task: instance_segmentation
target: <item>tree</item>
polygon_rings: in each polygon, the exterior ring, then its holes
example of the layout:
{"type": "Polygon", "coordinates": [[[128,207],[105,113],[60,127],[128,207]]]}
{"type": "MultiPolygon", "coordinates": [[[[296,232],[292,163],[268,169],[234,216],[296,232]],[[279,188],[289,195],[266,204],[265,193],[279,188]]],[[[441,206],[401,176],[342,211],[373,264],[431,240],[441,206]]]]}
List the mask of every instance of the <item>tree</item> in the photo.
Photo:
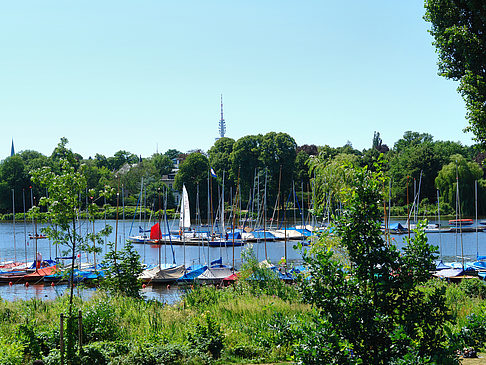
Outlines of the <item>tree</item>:
{"type": "Polygon", "coordinates": [[[407,202],[406,192],[407,188],[407,184],[409,184],[410,199],[413,200],[413,186],[415,180],[418,192],[420,182],[420,199],[426,198],[430,201],[436,201],[436,192],[434,182],[438,172],[442,168],[440,156],[437,154],[433,143],[428,141],[417,144],[413,143],[408,146],[401,149],[399,153],[392,154],[390,158],[390,168],[389,173],[392,180],[394,194],[399,203],[403,205],[407,202]]]}
{"type": "Polygon", "coordinates": [[[374,134],[372,146],[372,148],[376,150],[380,153],[385,153],[389,151],[389,149],[387,145],[382,143],[382,140],[380,136],[380,133],[375,131],[374,134]]]}
{"type": "Polygon", "coordinates": [[[42,167],[46,166],[50,166],[50,162],[48,157],[44,155],[39,152],[31,150],[25,150],[16,154],[21,157],[24,162],[26,170],[29,172],[42,167]]]}
{"type": "Polygon", "coordinates": [[[230,158],[235,142],[234,140],[230,138],[225,137],[217,140],[208,152],[210,165],[213,168],[217,175],[219,179],[222,183],[223,171],[225,176],[225,187],[228,192],[231,185],[231,183],[235,183],[237,179],[237,176],[230,175],[231,169],[231,162],[230,158]]]}
{"type": "Polygon", "coordinates": [[[175,149],[168,149],[164,154],[172,160],[178,157],[182,154],[181,152],[175,149]]]}
{"type": "MultiPolygon", "coordinates": [[[[42,197],[39,202],[39,206],[44,206],[47,208],[47,214],[51,225],[43,229],[43,232],[47,234],[55,244],[65,245],[71,250],[70,287],[68,310],[68,318],[67,331],[69,335],[67,344],[68,360],[74,353],[74,347],[75,335],[73,338],[74,328],[73,297],[74,284],[73,284],[75,261],[77,254],[81,250],[88,252],[93,252],[94,248],[94,243],[98,239],[94,236],[89,238],[81,236],[77,227],[77,220],[79,212],[81,208],[81,201],[78,194],[86,190],[86,179],[77,171],[74,168],[68,160],[61,158],[58,160],[59,166],[59,174],[49,167],[44,167],[33,172],[33,182],[47,189],[49,193],[47,197],[42,197]]],[[[39,210],[38,206],[34,206],[30,211],[34,216],[38,216],[39,210]]],[[[107,227],[98,234],[102,236],[109,234],[110,230],[107,227]]],[[[94,196],[94,191],[91,191],[89,195],[94,196]]],[[[95,208],[94,204],[90,205],[95,208]]],[[[90,216],[94,217],[94,213],[90,216]]]]}
{"type": "Polygon", "coordinates": [[[124,150],[120,150],[115,153],[113,157],[109,157],[107,160],[109,169],[112,171],[118,171],[123,165],[127,163],[130,164],[135,164],[139,161],[139,157],[138,157],[134,154],[124,150]]]}
{"type": "MultiPolygon", "coordinates": [[[[344,205],[344,211],[337,224],[337,232],[351,264],[347,266],[333,257],[333,249],[328,248],[324,235],[322,245],[317,245],[303,257],[309,269],[309,276],[300,283],[304,300],[316,307],[315,327],[305,334],[297,355],[308,363],[353,364],[357,363],[372,364],[389,364],[413,354],[417,358],[429,359],[434,363],[452,363],[453,354],[445,348],[443,328],[446,324],[447,314],[443,289],[435,289],[429,297],[420,288],[429,276],[429,270],[434,268],[436,248],[427,244],[426,235],[418,230],[414,239],[408,242],[402,253],[383,239],[380,228],[382,215],[381,208],[383,200],[382,187],[385,183],[382,171],[372,172],[364,168],[352,168],[353,171],[343,171],[341,175],[349,176],[348,184],[340,191],[340,198],[344,205]]],[[[343,166],[342,170],[347,170],[351,167],[343,166]]],[[[320,169],[316,169],[316,175],[320,175],[320,169]]]]}
{"type": "Polygon", "coordinates": [[[262,135],[249,135],[239,139],[234,143],[232,152],[230,156],[231,164],[231,172],[234,179],[239,175],[240,177],[240,190],[244,195],[248,196],[249,193],[253,186],[255,174],[261,166],[260,158],[260,144],[262,140],[262,135]]]}
{"type": "Polygon", "coordinates": [[[50,157],[51,162],[54,169],[59,172],[61,168],[60,163],[61,165],[61,160],[67,161],[69,164],[77,169],[79,165],[79,160],[76,159],[75,154],[71,150],[66,147],[69,141],[66,137],[61,137],[60,141],[53,151],[50,157]]]}
{"type": "Polygon", "coordinates": [[[140,291],[140,280],[138,279],[143,270],[143,269],[140,259],[140,254],[135,250],[131,241],[127,240],[123,249],[121,250],[115,250],[113,243],[109,243],[110,249],[104,258],[103,263],[107,269],[104,277],[103,286],[108,289],[111,293],[118,294],[134,298],[141,298],[140,291]]]}
{"type": "MultiPolygon", "coordinates": [[[[190,203],[191,215],[195,212],[196,205],[197,189],[199,185],[199,197],[200,202],[205,202],[208,196],[207,191],[208,186],[207,183],[209,168],[209,162],[206,156],[198,152],[189,154],[182,164],[175,178],[174,187],[181,192],[183,185],[185,185],[188,193],[190,203]]],[[[205,204],[200,204],[201,211],[206,211],[205,204]]],[[[218,199],[213,192],[213,202],[218,199]]]]}
{"type": "Polygon", "coordinates": [[[333,213],[334,208],[340,201],[339,194],[343,188],[349,187],[350,181],[354,172],[353,168],[343,169],[342,166],[359,167],[359,160],[357,156],[352,154],[341,153],[332,158],[325,152],[310,160],[310,171],[313,176],[313,186],[316,208],[314,212],[315,216],[327,216],[328,213],[333,213]]]}
{"type": "Polygon", "coordinates": [[[445,202],[449,203],[452,206],[457,206],[456,191],[458,183],[459,185],[459,195],[461,210],[464,215],[473,215],[475,207],[475,196],[474,181],[479,179],[483,176],[483,172],[480,166],[475,162],[469,162],[461,155],[454,155],[450,157],[451,162],[443,167],[439,172],[437,178],[435,179],[435,183],[441,194],[445,202]]]}
{"type": "Polygon", "coordinates": [[[18,155],[14,155],[4,160],[0,166],[0,177],[1,181],[0,186],[0,210],[4,211],[11,211],[12,207],[12,190],[16,191],[15,200],[16,212],[20,211],[23,207],[22,195],[21,194],[22,190],[28,190],[30,185],[30,178],[26,171],[25,165],[23,159],[18,155]]]}
{"type": "Polygon", "coordinates": [[[395,143],[393,148],[394,152],[399,153],[403,151],[408,148],[417,146],[423,143],[429,142],[433,142],[433,136],[427,133],[423,133],[408,131],[406,131],[401,139],[400,139],[395,143]]]}
{"type": "Polygon", "coordinates": [[[152,155],[150,161],[154,167],[154,169],[159,179],[163,177],[162,176],[170,174],[172,171],[174,164],[171,158],[170,158],[166,155],[156,153],[156,154],[152,155]]]}
{"type": "Polygon", "coordinates": [[[263,167],[268,173],[268,195],[272,198],[276,197],[279,186],[282,194],[288,193],[292,185],[292,181],[294,176],[296,153],[297,146],[295,140],[289,135],[285,133],[280,133],[270,132],[263,136],[260,146],[260,160],[263,167]]]}
{"type": "Polygon", "coordinates": [[[434,38],[434,44],[437,50],[439,58],[438,66],[439,70],[439,75],[459,82],[459,90],[466,103],[467,113],[466,117],[470,125],[464,129],[473,132],[476,140],[484,145],[486,141],[486,14],[486,7],[483,1],[473,0],[425,0],[425,7],[426,11],[424,19],[432,24],[430,32],[434,38]]]}

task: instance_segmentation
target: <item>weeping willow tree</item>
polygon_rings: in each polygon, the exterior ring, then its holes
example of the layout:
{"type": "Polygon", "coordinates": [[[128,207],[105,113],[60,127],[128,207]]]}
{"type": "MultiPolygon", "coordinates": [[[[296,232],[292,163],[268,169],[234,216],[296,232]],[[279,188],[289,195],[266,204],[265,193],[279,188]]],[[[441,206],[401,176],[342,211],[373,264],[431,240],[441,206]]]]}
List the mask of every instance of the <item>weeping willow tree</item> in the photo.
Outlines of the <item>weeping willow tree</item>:
{"type": "Polygon", "coordinates": [[[486,180],[480,180],[483,175],[483,169],[475,162],[469,162],[461,155],[456,154],[451,157],[451,162],[443,167],[439,172],[435,182],[436,186],[439,190],[445,202],[450,204],[453,207],[457,207],[457,188],[459,188],[459,201],[461,212],[467,216],[472,216],[475,211],[475,180],[479,180],[480,185],[485,185],[486,180]]]}

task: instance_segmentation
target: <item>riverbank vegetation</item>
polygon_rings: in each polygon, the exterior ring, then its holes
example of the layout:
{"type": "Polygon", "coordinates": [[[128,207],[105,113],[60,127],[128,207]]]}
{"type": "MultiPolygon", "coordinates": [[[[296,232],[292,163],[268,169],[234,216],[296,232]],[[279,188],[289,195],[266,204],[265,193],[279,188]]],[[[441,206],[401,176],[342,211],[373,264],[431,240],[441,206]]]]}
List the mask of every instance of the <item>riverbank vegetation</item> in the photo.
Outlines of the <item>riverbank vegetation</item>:
{"type": "MultiPolygon", "coordinates": [[[[258,287],[242,281],[236,285],[225,288],[207,287],[187,287],[185,297],[176,305],[168,305],[155,301],[145,301],[117,295],[108,296],[101,291],[86,302],[75,297],[75,308],[83,312],[83,345],[81,353],[77,352],[71,363],[86,364],[154,364],[267,363],[285,361],[301,361],[307,364],[333,363],[328,361],[335,355],[342,359],[335,363],[359,363],[358,357],[345,359],[342,355],[350,354],[352,346],[335,347],[339,342],[332,343],[336,338],[326,336],[335,329],[325,327],[316,309],[302,301],[298,286],[287,286],[284,299],[263,287],[258,287]]],[[[43,359],[46,364],[60,364],[59,342],[59,316],[66,311],[68,297],[63,296],[53,301],[34,299],[28,301],[0,302],[0,364],[31,364],[34,359],[43,359]]],[[[450,354],[466,346],[485,349],[486,313],[484,302],[486,295],[486,284],[476,279],[454,284],[435,279],[420,285],[420,291],[430,297],[435,291],[444,291],[446,317],[443,324],[444,334],[441,343],[442,348],[450,349],[450,354]]],[[[411,362],[393,360],[395,364],[409,363],[424,364],[433,362],[420,357],[413,349],[402,357],[411,362]]],[[[393,336],[397,344],[406,344],[406,338],[402,332],[393,332],[393,336]]],[[[437,330],[428,326],[427,331],[437,330]]],[[[451,364],[455,361],[451,355],[451,364]]]]}

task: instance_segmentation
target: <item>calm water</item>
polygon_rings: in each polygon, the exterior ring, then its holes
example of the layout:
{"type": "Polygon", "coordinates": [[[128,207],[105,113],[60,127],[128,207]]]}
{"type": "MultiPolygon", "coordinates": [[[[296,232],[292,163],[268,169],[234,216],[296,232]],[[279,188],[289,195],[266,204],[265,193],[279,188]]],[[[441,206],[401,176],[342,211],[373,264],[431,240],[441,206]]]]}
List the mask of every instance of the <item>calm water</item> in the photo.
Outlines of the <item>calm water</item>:
{"type": "MultiPolygon", "coordinates": [[[[135,248],[139,253],[144,263],[157,265],[160,253],[161,263],[172,263],[173,256],[177,264],[184,264],[188,266],[195,263],[207,263],[221,257],[224,264],[233,265],[233,247],[224,248],[201,246],[178,246],[162,245],[134,244],[135,248]]],[[[486,255],[486,233],[463,233],[462,235],[453,233],[428,233],[429,242],[440,247],[444,261],[460,261],[457,257],[461,255],[461,240],[464,256],[473,261],[477,254],[486,255]]],[[[24,231],[28,234],[33,232],[33,226],[31,222],[16,222],[14,236],[14,225],[10,222],[0,222],[0,261],[10,260],[25,261],[33,261],[35,253],[35,242],[26,238],[24,231]]],[[[68,286],[59,284],[53,287],[41,285],[31,285],[27,288],[23,285],[0,285],[0,297],[9,300],[27,299],[35,297],[49,300],[63,295],[68,286]]],[[[168,303],[173,303],[180,299],[184,290],[174,286],[169,288],[165,286],[153,287],[149,286],[142,290],[147,299],[154,299],[168,303]]],[[[137,235],[140,226],[145,229],[149,229],[152,223],[126,220],[118,222],[118,247],[123,247],[126,239],[131,235],[137,235]]],[[[65,247],[56,247],[47,239],[38,240],[38,250],[44,258],[53,258],[63,255],[69,255],[65,247]]],[[[267,256],[271,262],[276,263],[284,256],[285,242],[267,242],[267,256]]],[[[301,251],[293,249],[294,243],[287,243],[287,256],[289,262],[300,263],[302,258],[301,251]]],[[[263,260],[265,256],[265,246],[263,242],[252,244],[258,260],[263,260]]],[[[242,247],[234,247],[235,268],[239,268],[241,264],[241,252],[247,245],[242,247]]],[[[84,298],[90,297],[96,290],[91,288],[76,288],[77,294],[84,298]]],[[[392,235],[393,242],[400,248],[404,246],[407,235],[392,235]]],[[[106,242],[115,242],[115,221],[108,220],[106,223],[113,227],[113,232],[106,242]]],[[[88,261],[93,262],[93,256],[82,253],[81,258],[83,262],[88,261]]],[[[94,224],[97,231],[103,227],[105,223],[102,219],[94,224]]],[[[86,234],[88,225],[84,222],[80,222],[81,232],[86,234]]],[[[97,263],[101,260],[106,249],[106,243],[102,247],[103,253],[97,255],[97,263]]],[[[176,230],[178,222],[173,220],[171,230],[176,230]]],[[[442,221],[442,226],[447,227],[447,221],[442,221]]]]}
{"type": "MultiPolygon", "coordinates": [[[[233,247],[223,247],[191,246],[165,245],[133,244],[135,248],[139,253],[143,262],[147,264],[157,264],[160,256],[161,263],[172,263],[175,257],[176,263],[188,266],[195,263],[208,263],[221,257],[224,264],[233,265],[233,247]]],[[[28,221],[24,224],[22,220],[14,226],[12,222],[0,222],[0,261],[16,260],[33,262],[35,255],[35,242],[27,237],[34,231],[32,222],[28,221]]],[[[20,284],[11,286],[0,284],[0,297],[8,300],[27,299],[34,297],[46,299],[53,299],[63,294],[68,286],[60,284],[55,286],[33,285],[26,287],[20,284]]],[[[180,299],[183,290],[174,285],[169,289],[165,286],[152,287],[148,285],[142,292],[147,299],[154,299],[168,303],[172,303],[180,299]]],[[[138,235],[139,226],[148,231],[153,223],[127,220],[118,222],[118,233],[117,246],[122,248],[126,239],[130,236],[138,235]]],[[[44,259],[70,255],[66,247],[53,245],[48,239],[38,239],[37,244],[37,251],[41,253],[44,259]]],[[[284,256],[285,242],[267,242],[267,257],[272,262],[277,262],[284,256]]],[[[107,248],[106,243],[115,241],[116,222],[108,219],[106,223],[113,227],[113,231],[101,247],[104,252],[96,255],[96,261],[100,263],[107,248]]],[[[302,256],[300,251],[293,249],[294,243],[287,243],[287,257],[289,262],[300,262],[302,256]]],[[[261,242],[252,245],[258,260],[265,260],[265,244],[261,242]]],[[[241,266],[241,251],[249,245],[234,248],[234,261],[236,269],[241,266]]],[[[86,299],[94,293],[96,289],[86,288],[77,288],[77,294],[86,299]]],[[[88,227],[92,231],[92,224],[80,221],[80,232],[86,234],[88,227]]],[[[81,261],[93,262],[94,258],[92,254],[81,253],[81,261]]],[[[105,221],[101,220],[95,223],[95,230],[98,231],[104,227],[105,221]]],[[[177,230],[178,220],[169,222],[171,231],[177,230]]],[[[38,233],[43,226],[38,225],[38,233]]]]}

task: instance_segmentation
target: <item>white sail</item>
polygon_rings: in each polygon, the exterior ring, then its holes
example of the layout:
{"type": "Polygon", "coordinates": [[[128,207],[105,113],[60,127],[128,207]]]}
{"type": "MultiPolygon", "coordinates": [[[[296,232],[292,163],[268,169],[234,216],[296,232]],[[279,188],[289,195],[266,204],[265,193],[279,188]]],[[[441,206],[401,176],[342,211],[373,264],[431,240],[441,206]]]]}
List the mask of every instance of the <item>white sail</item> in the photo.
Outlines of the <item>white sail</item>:
{"type": "Polygon", "coordinates": [[[181,210],[179,226],[181,228],[190,228],[191,225],[190,220],[190,211],[188,195],[185,185],[183,185],[183,189],[181,203],[181,207],[180,212],[181,210]]]}

